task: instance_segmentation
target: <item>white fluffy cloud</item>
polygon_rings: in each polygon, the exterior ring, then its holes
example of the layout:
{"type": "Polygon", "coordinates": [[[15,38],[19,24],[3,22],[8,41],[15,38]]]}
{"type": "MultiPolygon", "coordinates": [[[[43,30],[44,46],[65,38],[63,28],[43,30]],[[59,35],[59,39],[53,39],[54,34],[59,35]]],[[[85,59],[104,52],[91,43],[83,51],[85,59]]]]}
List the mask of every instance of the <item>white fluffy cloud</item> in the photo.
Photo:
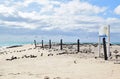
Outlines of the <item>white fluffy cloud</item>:
{"type": "MultiPolygon", "coordinates": [[[[7,2],[8,3],[7,5],[5,4],[0,5],[0,15],[4,17],[13,18],[11,17],[18,19],[25,19],[25,20],[20,22],[16,20],[9,21],[7,20],[2,20],[1,18],[0,25],[5,26],[15,27],[22,28],[35,29],[50,30],[56,29],[65,30],[67,29],[67,31],[70,30],[74,30],[78,29],[90,31],[97,31],[98,28],[100,24],[105,24],[107,23],[113,25],[114,25],[117,29],[120,24],[120,19],[114,18],[108,18],[106,19],[98,15],[103,13],[108,9],[105,7],[101,7],[94,5],[91,4],[87,2],[82,2],[79,0],[74,0],[66,2],[66,3],[53,0],[26,0],[22,1],[14,2],[12,0],[7,2]],[[30,7],[31,4],[37,4],[38,7],[31,6],[36,10],[32,10],[30,7]],[[10,5],[10,4],[14,4],[15,5],[10,5]]],[[[120,7],[118,6],[115,10],[115,11],[118,15],[120,12],[120,7]]]]}
{"type": "Polygon", "coordinates": [[[81,2],[78,0],[74,0],[66,4],[64,3],[60,5],[60,8],[56,8],[55,11],[59,14],[63,15],[64,14],[97,14],[105,11],[107,9],[104,7],[100,7],[93,5],[90,4],[86,2],[81,2]]]}
{"type": "Polygon", "coordinates": [[[0,24],[3,25],[16,28],[22,28],[20,27],[24,28],[33,29],[37,28],[38,25],[33,23],[20,22],[14,22],[4,21],[0,21],[0,24]]]}
{"type": "Polygon", "coordinates": [[[120,15],[120,5],[116,7],[114,11],[116,14],[120,15]]]}
{"type": "Polygon", "coordinates": [[[108,25],[109,24],[110,24],[112,28],[111,29],[112,32],[120,32],[120,19],[116,18],[109,18],[106,20],[108,25]]]}
{"type": "Polygon", "coordinates": [[[78,16],[72,15],[74,16],[56,16],[52,17],[52,15],[49,21],[50,26],[48,27],[46,27],[42,28],[46,30],[57,29],[66,30],[67,28],[67,31],[70,30],[83,29],[81,30],[93,31],[93,30],[94,29],[95,32],[96,31],[98,30],[95,30],[94,27],[95,28],[99,26],[99,24],[103,23],[104,21],[104,19],[100,17],[94,16],[79,15],[78,16]]]}
{"type": "Polygon", "coordinates": [[[0,14],[3,14],[5,16],[13,15],[14,11],[15,13],[15,8],[6,6],[4,5],[0,5],[0,14]]]}

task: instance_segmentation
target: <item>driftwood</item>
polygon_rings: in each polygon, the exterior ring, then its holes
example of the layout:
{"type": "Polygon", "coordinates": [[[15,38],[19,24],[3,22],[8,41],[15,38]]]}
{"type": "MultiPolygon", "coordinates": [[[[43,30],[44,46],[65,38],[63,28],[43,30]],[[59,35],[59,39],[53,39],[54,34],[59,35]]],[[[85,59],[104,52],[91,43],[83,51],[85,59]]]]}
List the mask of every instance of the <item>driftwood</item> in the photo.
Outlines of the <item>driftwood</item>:
{"type": "Polygon", "coordinates": [[[22,47],[22,45],[17,45],[8,47],[6,48],[13,48],[18,47],[22,47]]]}
{"type": "Polygon", "coordinates": [[[9,59],[5,59],[8,61],[11,61],[18,58],[14,56],[13,56],[9,59]]]}
{"type": "Polygon", "coordinates": [[[25,55],[21,57],[12,56],[10,59],[6,59],[7,61],[11,61],[16,59],[25,58],[36,58],[38,56],[32,55],[25,55]]]}

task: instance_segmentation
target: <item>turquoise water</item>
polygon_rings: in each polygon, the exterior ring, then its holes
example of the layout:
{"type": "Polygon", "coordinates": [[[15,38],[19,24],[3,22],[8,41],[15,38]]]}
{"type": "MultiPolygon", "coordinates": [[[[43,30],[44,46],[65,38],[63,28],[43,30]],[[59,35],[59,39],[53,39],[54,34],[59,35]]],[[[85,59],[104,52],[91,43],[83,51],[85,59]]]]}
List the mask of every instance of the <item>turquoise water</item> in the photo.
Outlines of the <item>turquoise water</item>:
{"type": "MultiPolygon", "coordinates": [[[[0,47],[12,46],[19,45],[32,44],[34,44],[34,41],[11,41],[1,42],[0,40],[0,47]]],[[[48,42],[44,42],[44,44],[48,44],[48,42]]],[[[42,43],[40,42],[36,42],[40,44],[42,43]]]]}
{"type": "Polygon", "coordinates": [[[19,42],[21,41],[15,42],[10,41],[8,42],[0,42],[0,47],[5,46],[10,46],[19,45],[32,44],[34,43],[32,42],[19,42]]]}
{"type": "MultiPolygon", "coordinates": [[[[2,42],[0,40],[0,47],[7,46],[22,45],[29,44],[33,44],[33,41],[14,41],[2,42]]],[[[74,42],[64,42],[64,44],[72,44],[76,42],[74,42]]],[[[119,42],[112,42],[112,44],[120,44],[119,42]]],[[[44,42],[44,44],[48,44],[48,42],[44,42]]],[[[41,43],[40,41],[39,43],[41,43]]],[[[86,43],[85,41],[84,43],[86,43]]],[[[95,44],[94,42],[93,44],[95,44]]],[[[57,43],[57,42],[56,41],[56,43],[57,43]]],[[[87,43],[88,43],[88,42],[87,41],[87,43]]]]}

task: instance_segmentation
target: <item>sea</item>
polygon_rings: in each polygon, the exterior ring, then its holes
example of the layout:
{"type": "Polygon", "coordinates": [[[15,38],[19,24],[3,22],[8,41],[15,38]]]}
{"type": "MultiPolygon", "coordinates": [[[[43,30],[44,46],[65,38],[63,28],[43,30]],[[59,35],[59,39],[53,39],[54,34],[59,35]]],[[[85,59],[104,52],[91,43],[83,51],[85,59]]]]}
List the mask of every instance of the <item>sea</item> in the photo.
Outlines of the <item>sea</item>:
{"type": "MultiPolygon", "coordinates": [[[[5,42],[0,42],[0,47],[7,47],[20,45],[33,44],[35,43],[32,41],[7,41],[5,42]]],[[[74,42],[65,42],[65,44],[72,44],[74,42]]],[[[44,44],[50,44],[48,42],[44,42],[44,44]]],[[[58,42],[53,42],[54,44],[58,44],[58,42]]],[[[41,44],[41,42],[36,42],[39,44],[41,44]]]]}
{"type": "Polygon", "coordinates": [[[31,41],[21,41],[23,42],[19,41],[7,41],[5,42],[0,42],[0,47],[6,47],[19,45],[32,44],[34,43],[31,41]]]}
{"type": "MultiPolygon", "coordinates": [[[[30,44],[34,44],[34,42],[32,41],[11,41],[1,42],[0,40],[0,47],[6,47],[19,45],[23,45],[30,44]]],[[[75,42],[64,42],[64,44],[75,44],[75,42]]],[[[110,44],[116,44],[120,45],[120,42],[113,42],[110,44]]],[[[90,43],[95,44],[98,42],[94,43],[96,42],[92,43],[94,42],[84,42],[80,44],[86,43],[90,43]]],[[[44,44],[48,44],[48,42],[44,42],[44,44]]],[[[40,44],[41,44],[41,42],[37,42],[40,44]]],[[[53,43],[57,43],[59,42],[55,42],[53,43]]]]}

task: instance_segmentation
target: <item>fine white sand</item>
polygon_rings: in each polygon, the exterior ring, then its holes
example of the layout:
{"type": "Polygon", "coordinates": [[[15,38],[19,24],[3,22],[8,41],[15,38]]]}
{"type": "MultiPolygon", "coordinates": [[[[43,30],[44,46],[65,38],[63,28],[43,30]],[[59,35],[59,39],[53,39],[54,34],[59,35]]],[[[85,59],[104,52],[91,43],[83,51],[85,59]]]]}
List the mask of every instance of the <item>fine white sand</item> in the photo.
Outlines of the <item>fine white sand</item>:
{"type": "MultiPolygon", "coordinates": [[[[74,45],[73,48],[67,48],[67,46],[63,46],[66,48],[63,50],[59,50],[59,47],[55,46],[51,49],[46,49],[38,48],[34,49],[34,45],[23,45],[25,46],[12,48],[2,49],[0,51],[0,79],[120,79],[120,64],[115,64],[116,61],[111,59],[112,60],[104,61],[104,58],[96,58],[98,59],[93,58],[97,55],[97,47],[91,46],[90,48],[92,49],[92,53],[82,53],[80,52],[76,54],[76,50],[74,45]],[[58,53],[68,52],[68,54],[60,54],[58,53]],[[13,55],[13,60],[11,60],[11,58],[13,55]],[[17,57],[16,59],[14,58],[17,57]]],[[[118,50],[119,52],[120,48],[119,50],[120,47],[115,45],[116,46],[111,46],[111,51],[118,50]]],[[[82,45],[81,50],[86,49],[86,50],[89,49],[89,46],[83,46],[82,45]]],[[[113,57],[114,59],[114,54],[113,57]]]]}

